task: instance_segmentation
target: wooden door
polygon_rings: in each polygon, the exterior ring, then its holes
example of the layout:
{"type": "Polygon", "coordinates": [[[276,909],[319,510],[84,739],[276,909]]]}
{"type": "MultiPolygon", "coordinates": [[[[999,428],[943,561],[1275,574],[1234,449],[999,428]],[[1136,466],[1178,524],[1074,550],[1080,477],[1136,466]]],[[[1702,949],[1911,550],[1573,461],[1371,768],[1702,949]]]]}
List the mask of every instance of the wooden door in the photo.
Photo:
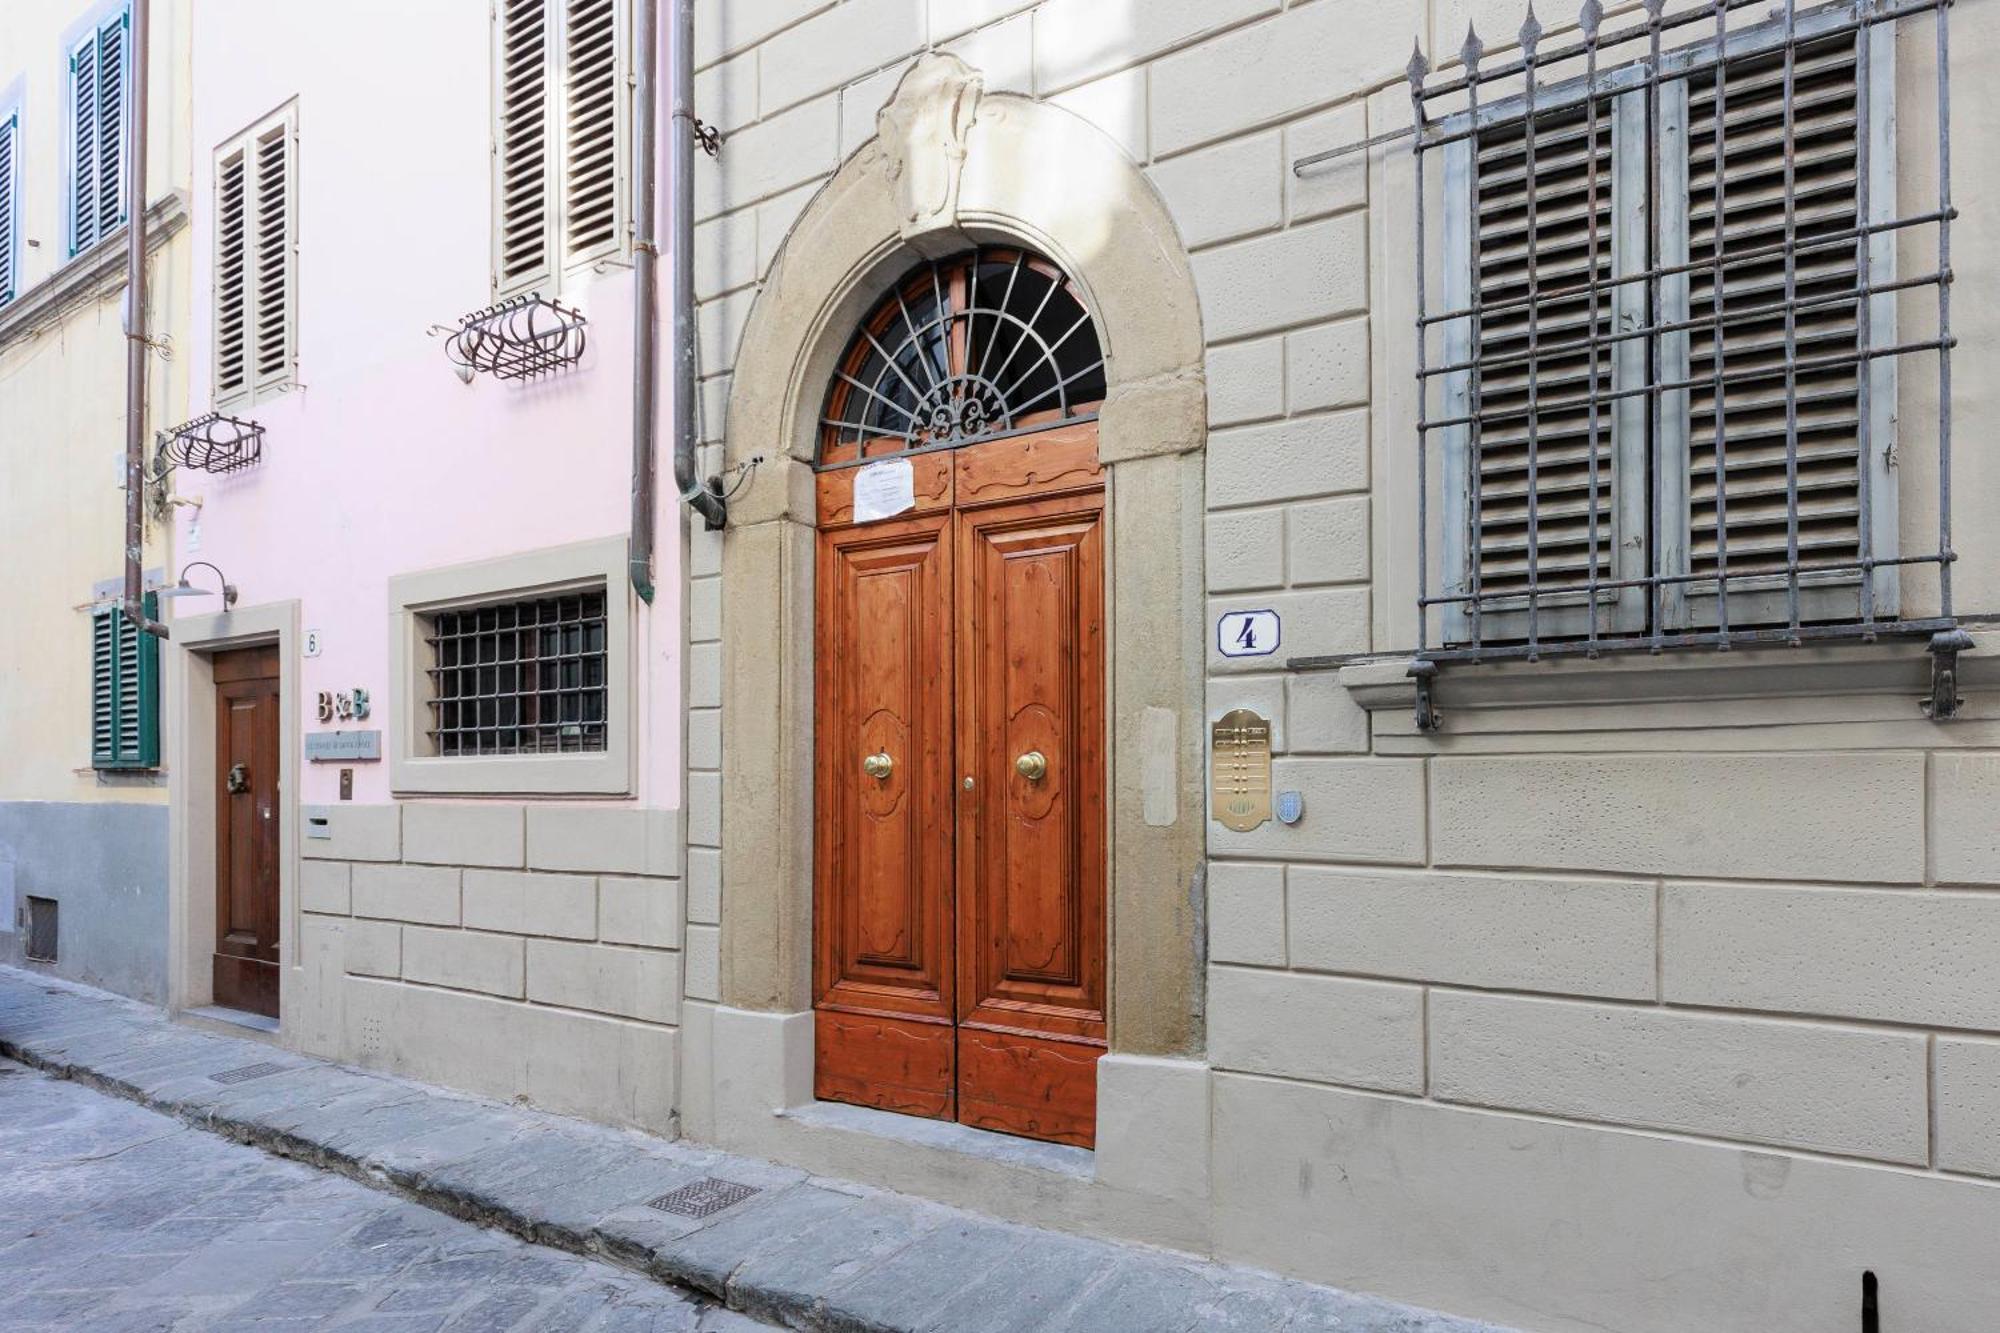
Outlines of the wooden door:
{"type": "Polygon", "coordinates": [[[216,942],[213,966],[214,1003],[222,1006],[276,1018],[279,1011],[279,856],[278,785],[280,710],[279,664],[276,647],[258,647],[217,654],[213,660],[216,693],[216,942]]]}
{"type": "Polygon", "coordinates": [[[1093,428],[1071,427],[914,458],[916,508],[889,521],[852,524],[852,470],[821,474],[818,572],[815,945],[816,1095],[1085,1146],[1095,1133],[1095,1064],[1105,1045],[1104,515],[1093,428]]]}

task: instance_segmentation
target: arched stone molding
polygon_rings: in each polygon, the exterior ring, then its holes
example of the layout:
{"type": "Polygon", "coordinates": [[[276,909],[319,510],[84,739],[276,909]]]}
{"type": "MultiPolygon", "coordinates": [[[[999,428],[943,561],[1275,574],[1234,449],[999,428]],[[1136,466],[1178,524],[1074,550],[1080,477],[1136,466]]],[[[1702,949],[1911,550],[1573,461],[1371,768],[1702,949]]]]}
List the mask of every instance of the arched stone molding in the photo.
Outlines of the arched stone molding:
{"type": "MultiPolygon", "coordinates": [[[[1110,1041],[1113,1054],[1192,1056],[1202,1049],[1203,477],[1206,407],[1199,309],[1189,263],[1169,214],[1141,171],[1107,135],[1067,111],[1020,96],[984,93],[980,76],[952,56],[928,55],[914,63],[877,119],[878,136],[856,151],[806,208],[776,256],[754,305],[736,358],[725,433],[729,464],[766,459],[733,505],[723,545],[723,832],[722,999],[729,1010],[798,1015],[811,1008],[814,444],[827,384],[851,326],[916,255],[943,257],[975,243],[1024,243],[1062,265],[1083,291],[1106,355],[1107,396],[1100,418],[1100,459],[1109,466],[1111,654],[1110,1041]]],[[[783,1099],[811,1086],[809,1063],[787,1055],[783,1099]]],[[[730,1078],[719,1032],[713,1057],[718,1085],[730,1078]]]]}

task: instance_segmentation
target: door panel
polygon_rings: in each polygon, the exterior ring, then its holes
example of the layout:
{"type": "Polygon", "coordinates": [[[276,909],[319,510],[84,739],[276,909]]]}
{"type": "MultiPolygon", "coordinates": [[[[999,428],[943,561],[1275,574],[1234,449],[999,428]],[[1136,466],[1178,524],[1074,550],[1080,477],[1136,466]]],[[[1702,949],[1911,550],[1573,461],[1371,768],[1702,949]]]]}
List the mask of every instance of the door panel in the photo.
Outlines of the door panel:
{"type": "Polygon", "coordinates": [[[279,986],[278,786],[280,695],[276,649],[258,647],[215,656],[216,704],[217,939],[213,967],[214,1001],[220,1005],[277,1018],[279,986]]]}
{"type": "Polygon", "coordinates": [[[951,558],[949,514],[823,533],[819,561],[816,961],[819,1095],[935,1115],[950,1114],[952,1084],[951,747],[950,649],[948,620],[951,558]]]}
{"type": "Polygon", "coordinates": [[[958,852],[961,1098],[979,1096],[983,1124],[1086,1143],[1094,1115],[1094,1062],[1105,1038],[1103,560],[1101,493],[1000,506],[961,513],[959,561],[959,744],[962,768],[975,782],[961,805],[958,852]],[[1069,1128],[1051,1129],[1051,1114],[1069,1128]]]}
{"type": "Polygon", "coordinates": [[[1058,429],[910,459],[917,506],[897,519],[852,527],[853,469],[820,473],[817,576],[815,916],[816,1096],[1089,1146],[1095,1123],[1095,1065],[1106,1044],[1103,494],[1093,426],[1058,429]]]}

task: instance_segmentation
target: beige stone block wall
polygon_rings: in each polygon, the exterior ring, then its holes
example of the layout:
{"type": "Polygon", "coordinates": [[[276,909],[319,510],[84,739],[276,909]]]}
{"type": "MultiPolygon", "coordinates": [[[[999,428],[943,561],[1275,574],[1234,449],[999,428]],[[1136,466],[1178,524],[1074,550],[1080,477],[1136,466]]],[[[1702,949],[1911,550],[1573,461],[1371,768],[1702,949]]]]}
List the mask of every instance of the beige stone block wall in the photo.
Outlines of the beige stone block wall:
{"type": "MultiPolygon", "coordinates": [[[[698,100],[735,149],[699,168],[702,424],[711,469],[721,459],[738,336],[794,220],[839,164],[874,134],[875,114],[919,50],[952,47],[1000,87],[1063,106],[1122,147],[1163,198],[1196,274],[1207,376],[1201,548],[1207,611],[1278,609],[1286,642],[1272,658],[1208,661],[1207,715],[1252,707],[1273,721],[1274,787],[1303,795],[1304,819],[1235,834],[1209,822],[1202,949],[1187,961],[1207,1033],[1197,1060],[1106,1064],[1107,1132],[1203,1138],[1207,1161],[1172,1180],[1120,1144],[1100,1143],[1091,1197],[1117,1197],[1140,1181],[1200,1199],[1199,1226],[1215,1254],[1538,1329],[1810,1331],[1856,1325],[1860,1271],[1877,1271],[1899,1326],[1983,1329],[2000,1291],[1985,1239],[2000,1219],[2000,910],[1983,890],[2000,882],[2000,669],[1967,659],[1967,720],[1941,729],[1915,712],[1928,675],[1911,644],[1523,665],[1453,673],[1442,734],[1415,733],[1402,663],[1415,634],[1413,196],[1404,141],[1296,175],[1293,159],[1405,126],[1411,38],[1438,60],[1474,21],[1500,60],[1526,0],[931,0],[922,13],[882,0],[704,0],[698,21],[698,100]],[[1373,679],[1285,669],[1290,655],[1374,652],[1386,658],[1373,679]],[[1129,1112],[1153,1095],[1171,1126],[1129,1112]]],[[[685,988],[690,1068],[715,1071],[688,1099],[709,1134],[801,1093],[797,1050],[777,1061],[735,1039],[723,996],[722,764],[737,736],[723,730],[721,622],[747,593],[793,619],[806,613],[775,589],[723,587],[725,540],[691,530],[685,988]],[[784,1064],[776,1084],[747,1086],[758,1061],[784,1064]]],[[[2000,52],[2000,13],[1960,4],[1953,16],[1962,153],[1985,153],[1984,82],[2000,52]]],[[[965,1199],[977,1172],[899,1162],[850,1144],[807,1150],[774,1132],[760,1140],[829,1168],[965,1199]]],[[[2000,249],[1959,229],[1960,290],[2000,277],[2000,249]]],[[[753,740],[810,690],[773,670],[753,740]]],[[[1961,588],[2000,579],[1970,534],[1961,588]]],[[[754,949],[795,959],[803,945],[765,924],[754,949]]],[[[1925,70],[1901,70],[1913,114],[1929,92],[1925,70]]],[[[731,457],[784,448],[736,435],[731,457]]],[[[611,943],[611,900],[600,881],[600,932],[611,943]]]]}
{"type": "Polygon", "coordinates": [[[301,985],[287,992],[312,1019],[300,1024],[287,1009],[287,1030],[302,1049],[471,1091],[664,1134],[679,1132],[676,1092],[682,988],[682,894],[678,874],[652,873],[677,861],[679,812],[610,807],[405,802],[381,806],[337,806],[325,811],[338,833],[302,868],[303,934],[315,946],[301,985]],[[464,857],[464,863],[418,863],[418,858],[464,857]]]}

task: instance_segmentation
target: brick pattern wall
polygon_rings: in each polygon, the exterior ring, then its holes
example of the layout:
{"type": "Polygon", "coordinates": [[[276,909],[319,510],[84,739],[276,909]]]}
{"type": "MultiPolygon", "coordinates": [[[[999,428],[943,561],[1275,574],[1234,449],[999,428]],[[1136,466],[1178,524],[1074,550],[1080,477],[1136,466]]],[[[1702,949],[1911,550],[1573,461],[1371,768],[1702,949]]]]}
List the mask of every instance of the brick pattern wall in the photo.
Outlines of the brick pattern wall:
{"type": "Polygon", "coordinates": [[[324,819],[331,837],[305,840],[299,887],[306,970],[314,993],[305,998],[304,1040],[342,1058],[576,1113],[670,1132],[683,966],[677,813],[614,807],[427,802],[377,806],[307,807],[307,820],[324,819]]]}

